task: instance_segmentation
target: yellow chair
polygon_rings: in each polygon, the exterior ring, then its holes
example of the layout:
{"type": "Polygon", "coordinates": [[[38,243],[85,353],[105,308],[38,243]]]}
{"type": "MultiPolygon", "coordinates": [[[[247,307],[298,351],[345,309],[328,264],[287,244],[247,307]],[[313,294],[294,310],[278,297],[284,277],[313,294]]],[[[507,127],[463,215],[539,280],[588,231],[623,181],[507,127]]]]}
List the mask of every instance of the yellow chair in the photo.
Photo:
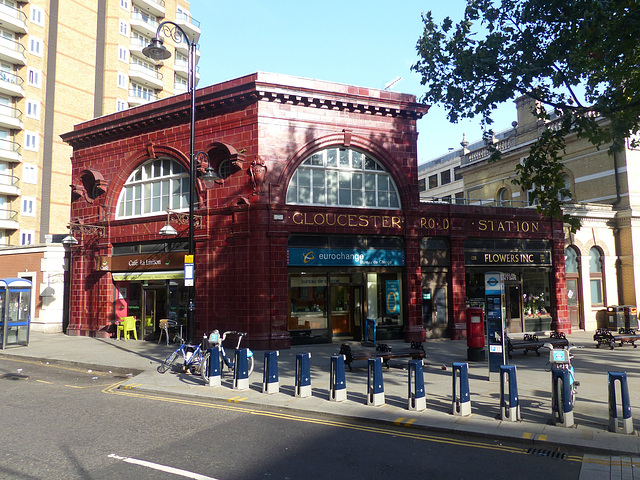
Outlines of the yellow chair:
{"type": "Polygon", "coordinates": [[[126,342],[129,338],[129,332],[133,332],[135,340],[137,340],[136,321],[135,316],[125,317],[121,318],[120,323],[117,327],[117,339],[120,340],[120,335],[122,331],[123,335],[126,342]]]}

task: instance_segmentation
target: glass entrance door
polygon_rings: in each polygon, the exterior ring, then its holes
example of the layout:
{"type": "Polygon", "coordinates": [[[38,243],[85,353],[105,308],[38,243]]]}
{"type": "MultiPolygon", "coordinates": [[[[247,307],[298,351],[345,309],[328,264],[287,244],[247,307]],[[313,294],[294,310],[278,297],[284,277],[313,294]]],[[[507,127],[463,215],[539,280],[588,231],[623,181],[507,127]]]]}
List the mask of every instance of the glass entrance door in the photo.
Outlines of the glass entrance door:
{"type": "Polygon", "coordinates": [[[522,289],[520,283],[514,284],[510,283],[506,283],[505,286],[506,314],[505,325],[508,333],[517,333],[523,331],[522,289]]]}
{"type": "Polygon", "coordinates": [[[164,284],[165,285],[143,286],[143,310],[141,320],[142,338],[146,340],[153,340],[154,338],[159,319],[168,318],[167,315],[168,310],[167,301],[168,296],[167,291],[168,286],[164,284]]]}

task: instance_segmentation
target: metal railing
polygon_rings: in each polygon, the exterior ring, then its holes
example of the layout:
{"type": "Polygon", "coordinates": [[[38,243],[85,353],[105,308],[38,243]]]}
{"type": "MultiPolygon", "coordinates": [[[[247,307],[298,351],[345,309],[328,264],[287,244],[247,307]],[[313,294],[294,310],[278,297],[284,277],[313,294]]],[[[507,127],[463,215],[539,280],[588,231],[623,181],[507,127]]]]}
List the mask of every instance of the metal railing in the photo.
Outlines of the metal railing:
{"type": "Polygon", "coordinates": [[[20,43],[16,41],[5,38],[0,38],[0,48],[6,48],[12,50],[21,54],[26,57],[26,48],[20,43]]]}
{"type": "Polygon", "coordinates": [[[13,210],[0,208],[0,220],[5,220],[16,221],[17,215],[18,217],[18,212],[13,210]]]}
{"type": "Polygon", "coordinates": [[[199,28],[200,26],[200,22],[196,20],[190,15],[184,12],[176,12],[176,20],[182,20],[195,26],[199,28]]]}
{"type": "Polygon", "coordinates": [[[129,91],[129,96],[141,99],[145,101],[149,101],[149,102],[157,100],[158,98],[157,94],[148,91],[140,90],[134,88],[130,88],[129,91]]]}
{"type": "Polygon", "coordinates": [[[489,199],[469,198],[432,197],[421,198],[421,202],[426,203],[451,204],[454,205],[480,206],[493,207],[512,207],[523,208],[536,207],[536,203],[531,203],[527,201],[511,200],[498,201],[489,199]]]}
{"type": "Polygon", "coordinates": [[[15,176],[16,175],[4,174],[0,174],[0,186],[4,185],[5,186],[19,187],[19,177],[15,176]]]}
{"type": "Polygon", "coordinates": [[[131,15],[131,19],[133,20],[137,20],[141,21],[154,28],[154,29],[157,28],[158,23],[155,17],[139,12],[132,12],[131,15]]]}
{"type": "Polygon", "coordinates": [[[17,75],[13,73],[4,71],[0,71],[0,82],[8,83],[13,84],[18,86],[22,86],[24,82],[22,78],[17,75]]]}
{"type": "Polygon", "coordinates": [[[21,145],[17,142],[4,139],[0,139],[0,150],[18,153],[20,153],[21,149],[21,145]]]}
{"type": "Polygon", "coordinates": [[[19,121],[22,117],[22,112],[15,107],[9,105],[1,104],[0,105],[0,115],[6,116],[18,119],[19,121]]]}
{"type": "Polygon", "coordinates": [[[4,4],[0,4],[0,14],[4,14],[16,19],[19,21],[26,23],[27,17],[25,13],[13,7],[4,4]]]}
{"type": "Polygon", "coordinates": [[[134,63],[130,63],[130,73],[135,72],[150,76],[159,80],[163,80],[163,74],[153,69],[147,68],[141,65],[134,63]]]}

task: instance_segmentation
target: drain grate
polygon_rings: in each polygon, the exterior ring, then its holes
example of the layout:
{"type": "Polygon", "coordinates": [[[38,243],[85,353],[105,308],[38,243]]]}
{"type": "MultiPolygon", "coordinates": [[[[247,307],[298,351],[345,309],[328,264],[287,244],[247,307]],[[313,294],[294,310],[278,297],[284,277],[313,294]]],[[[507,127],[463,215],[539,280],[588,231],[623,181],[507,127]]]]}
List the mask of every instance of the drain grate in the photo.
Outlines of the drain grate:
{"type": "Polygon", "coordinates": [[[560,452],[547,450],[536,448],[529,448],[527,451],[528,454],[539,456],[552,457],[550,458],[564,459],[566,458],[566,454],[560,452]]]}

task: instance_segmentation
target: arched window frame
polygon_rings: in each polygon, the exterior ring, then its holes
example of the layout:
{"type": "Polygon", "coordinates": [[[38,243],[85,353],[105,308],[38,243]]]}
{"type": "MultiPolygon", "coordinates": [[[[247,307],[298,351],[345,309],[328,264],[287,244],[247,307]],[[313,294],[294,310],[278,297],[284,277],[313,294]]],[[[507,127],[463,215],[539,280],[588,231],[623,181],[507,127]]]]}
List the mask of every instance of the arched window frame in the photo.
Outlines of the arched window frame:
{"type": "Polygon", "coordinates": [[[116,219],[121,219],[141,217],[162,213],[168,210],[181,211],[187,210],[189,206],[189,173],[179,162],[167,157],[148,160],[133,171],[125,183],[118,199],[116,211],[116,219]]]}
{"type": "Polygon", "coordinates": [[[604,305],[606,301],[606,293],[603,280],[604,278],[604,255],[602,250],[598,247],[594,246],[589,251],[590,293],[592,306],[597,306],[604,305]]]}
{"type": "Polygon", "coordinates": [[[358,149],[333,146],[313,153],[302,162],[291,177],[287,190],[286,203],[294,205],[310,205],[334,207],[385,209],[400,209],[401,205],[398,190],[393,179],[380,162],[368,154],[358,149]]]}

